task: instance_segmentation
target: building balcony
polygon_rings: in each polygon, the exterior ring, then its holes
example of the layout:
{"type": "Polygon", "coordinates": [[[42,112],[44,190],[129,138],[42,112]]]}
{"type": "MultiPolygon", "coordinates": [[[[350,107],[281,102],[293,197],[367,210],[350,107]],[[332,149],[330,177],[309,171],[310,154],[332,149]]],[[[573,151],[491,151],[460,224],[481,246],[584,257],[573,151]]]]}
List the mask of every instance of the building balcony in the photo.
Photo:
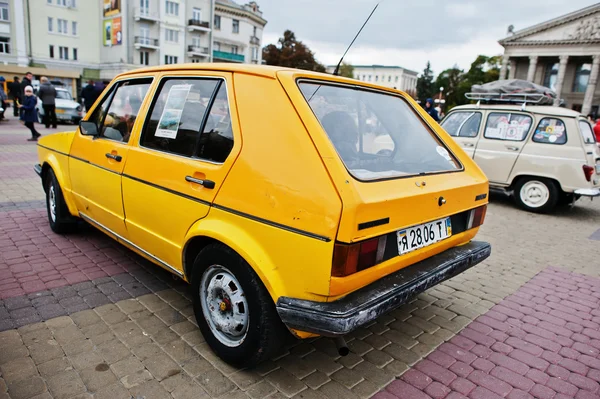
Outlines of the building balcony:
{"type": "Polygon", "coordinates": [[[214,50],[213,53],[213,59],[221,61],[230,62],[243,63],[245,59],[244,55],[240,54],[236,54],[228,52],[214,50]]]}
{"type": "Polygon", "coordinates": [[[209,55],[209,48],[207,47],[193,46],[195,45],[188,45],[188,55],[191,56],[199,56],[208,57],[209,55]]]}
{"type": "Polygon", "coordinates": [[[157,12],[151,12],[149,9],[145,8],[136,8],[134,11],[134,18],[136,22],[143,21],[156,22],[161,21],[157,12]]]}
{"type": "Polygon", "coordinates": [[[210,30],[210,25],[208,21],[204,21],[193,19],[189,19],[188,22],[188,29],[190,32],[195,30],[198,31],[209,32],[210,30]]]}
{"type": "Polygon", "coordinates": [[[151,49],[155,50],[159,48],[159,40],[143,36],[135,36],[134,40],[134,44],[137,50],[138,49],[143,48],[147,49],[151,49]]]}
{"type": "Polygon", "coordinates": [[[250,39],[250,44],[255,45],[260,45],[260,40],[259,38],[255,36],[251,36],[250,39]]]}

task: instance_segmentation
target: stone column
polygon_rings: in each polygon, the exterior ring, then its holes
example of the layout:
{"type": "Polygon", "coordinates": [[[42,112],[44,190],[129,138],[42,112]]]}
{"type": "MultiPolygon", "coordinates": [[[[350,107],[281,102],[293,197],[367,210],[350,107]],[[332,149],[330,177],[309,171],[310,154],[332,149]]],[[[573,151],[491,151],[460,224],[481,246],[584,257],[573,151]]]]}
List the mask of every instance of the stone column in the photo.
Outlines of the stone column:
{"type": "Polygon", "coordinates": [[[593,56],[593,61],[589,79],[585,94],[581,113],[585,115],[590,113],[594,95],[596,87],[598,80],[600,68],[600,54],[598,54],[593,56]]]}
{"type": "Polygon", "coordinates": [[[508,56],[504,56],[502,60],[502,62],[500,72],[499,79],[502,80],[506,78],[506,74],[508,67],[509,58],[508,56]]]}
{"type": "Polygon", "coordinates": [[[515,79],[516,74],[517,62],[514,58],[510,60],[510,67],[508,79],[515,79]]]}
{"type": "Polygon", "coordinates": [[[559,66],[556,83],[556,98],[553,105],[558,106],[560,102],[562,92],[562,88],[567,65],[569,56],[565,55],[559,57],[560,61],[559,62],[559,66]]]}
{"type": "Polygon", "coordinates": [[[538,57],[536,56],[530,56],[529,59],[530,61],[527,76],[527,81],[532,82],[534,82],[535,73],[537,65],[538,57]]]}

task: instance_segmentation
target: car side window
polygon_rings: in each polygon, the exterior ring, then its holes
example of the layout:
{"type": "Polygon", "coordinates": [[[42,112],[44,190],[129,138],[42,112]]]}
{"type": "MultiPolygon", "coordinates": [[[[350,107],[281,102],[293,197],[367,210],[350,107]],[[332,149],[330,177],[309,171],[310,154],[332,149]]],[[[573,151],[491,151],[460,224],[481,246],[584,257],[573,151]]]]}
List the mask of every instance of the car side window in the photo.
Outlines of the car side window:
{"type": "Polygon", "coordinates": [[[567,141],[567,136],[564,122],[562,120],[555,118],[544,118],[540,120],[533,136],[533,141],[538,143],[555,144],[565,144],[567,141]]]}
{"type": "Polygon", "coordinates": [[[202,159],[219,163],[224,162],[231,151],[233,147],[233,132],[225,81],[221,83],[214,100],[204,128],[200,137],[196,156],[202,159]]]}
{"type": "MultiPolygon", "coordinates": [[[[111,98],[107,110],[104,114],[100,125],[97,120],[97,126],[102,126],[99,129],[99,137],[121,142],[127,143],[132,132],[134,124],[140,109],[142,103],[151,85],[152,79],[140,79],[128,81],[119,84],[111,98]]],[[[104,108],[104,103],[101,107],[104,108]]]]}
{"type": "Polygon", "coordinates": [[[145,125],[140,144],[147,148],[166,152],[188,157],[194,156],[203,124],[209,125],[207,119],[207,110],[221,82],[219,79],[210,79],[199,78],[195,79],[166,79],[162,82],[145,125]]]}
{"type": "Polygon", "coordinates": [[[532,124],[532,118],[528,115],[505,112],[491,112],[488,116],[484,133],[484,137],[490,139],[510,141],[523,141],[526,137],[532,124]]]}
{"type": "Polygon", "coordinates": [[[443,121],[442,126],[451,136],[459,137],[477,137],[482,117],[480,112],[461,112],[454,112],[451,114],[443,121]]]}
{"type": "Polygon", "coordinates": [[[101,126],[107,111],[109,105],[116,90],[117,84],[110,89],[110,90],[104,97],[101,102],[94,110],[88,121],[95,123],[98,128],[101,126]]]}

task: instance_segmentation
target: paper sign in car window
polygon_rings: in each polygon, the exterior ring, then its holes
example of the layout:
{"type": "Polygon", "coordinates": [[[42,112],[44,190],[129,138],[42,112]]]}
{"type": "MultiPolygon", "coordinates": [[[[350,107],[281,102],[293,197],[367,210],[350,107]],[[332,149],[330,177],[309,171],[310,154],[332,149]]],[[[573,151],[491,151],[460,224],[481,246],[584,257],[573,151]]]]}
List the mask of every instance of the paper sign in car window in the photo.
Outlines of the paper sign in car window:
{"type": "Polygon", "coordinates": [[[156,131],[154,136],[163,138],[176,139],[182,113],[184,107],[191,87],[191,85],[173,85],[170,90],[168,95],[167,100],[156,131]]]}

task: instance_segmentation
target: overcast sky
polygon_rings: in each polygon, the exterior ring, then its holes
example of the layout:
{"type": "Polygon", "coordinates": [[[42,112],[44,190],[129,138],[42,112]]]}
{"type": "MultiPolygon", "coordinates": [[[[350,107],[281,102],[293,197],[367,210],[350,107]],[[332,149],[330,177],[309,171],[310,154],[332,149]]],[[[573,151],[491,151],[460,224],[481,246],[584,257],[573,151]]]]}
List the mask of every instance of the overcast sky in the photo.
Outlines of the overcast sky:
{"type": "MultiPolygon", "coordinates": [[[[429,59],[435,74],[456,64],[461,68],[466,69],[478,54],[493,55],[502,54],[503,48],[496,42],[505,36],[510,23],[518,30],[597,3],[590,0],[478,0],[383,0],[344,60],[354,64],[370,64],[397,65],[421,72],[429,59]]],[[[336,64],[358,30],[378,0],[256,0],[268,22],[263,37],[263,44],[275,43],[286,28],[294,31],[298,39],[306,43],[316,54],[318,61],[327,65],[336,64]]]]}

